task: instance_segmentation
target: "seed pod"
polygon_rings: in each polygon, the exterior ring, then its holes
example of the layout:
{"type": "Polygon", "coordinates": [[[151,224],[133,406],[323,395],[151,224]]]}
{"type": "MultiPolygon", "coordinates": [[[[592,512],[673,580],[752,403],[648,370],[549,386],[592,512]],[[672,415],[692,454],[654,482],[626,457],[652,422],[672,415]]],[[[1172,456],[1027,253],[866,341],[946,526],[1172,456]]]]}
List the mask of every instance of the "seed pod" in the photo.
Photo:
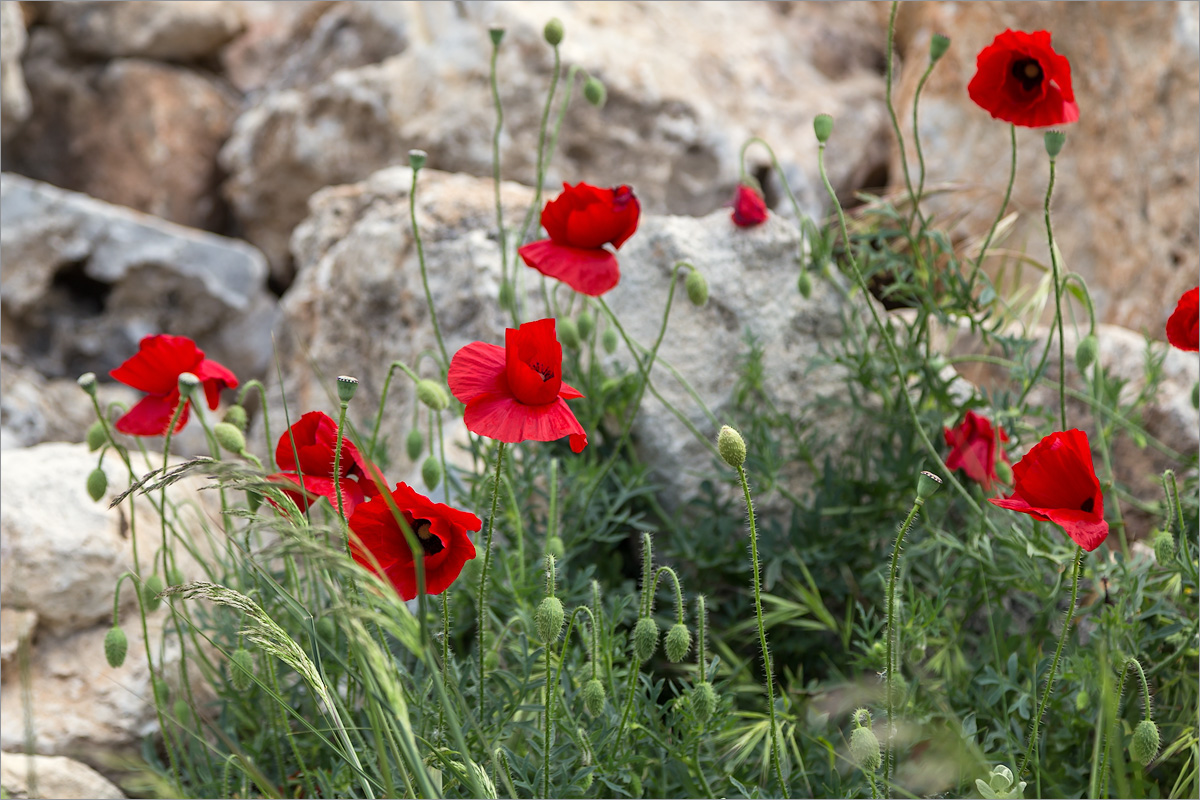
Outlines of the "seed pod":
{"type": "Polygon", "coordinates": [[[213,427],[213,435],[222,448],[236,455],[242,453],[246,447],[245,437],[240,429],[230,422],[220,422],[213,427]]]}
{"type": "Polygon", "coordinates": [[[618,345],[618,336],[615,330],[611,328],[607,328],[602,335],[601,341],[604,350],[609,354],[615,353],[618,345]]]}
{"type": "Polygon", "coordinates": [[[128,648],[128,641],[125,632],[118,626],[114,625],[107,633],[104,640],[104,650],[107,663],[114,669],[122,666],[125,660],[128,648]]]}
{"type": "Polygon", "coordinates": [[[942,487],[943,483],[942,479],[933,473],[928,471],[922,471],[918,477],[918,481],[917,494],[919,498],[926,499],[938,491],[942,487]]]}
{"type": "Polygon", "coordinates": [[[1056,159],[1065,143],[1066,136],[1064,132],[1055,130],[1051,130],[1044,133],[1044,142],[1046,150],[1051,160],[1056,159]]]}
{"type": "Polygon", "coordinates": [[[162,602],[160,595],[164,588],[163,581],[158,575],[154,574],[149,576],[143,584],[142,589],[143,601],[148,611],[156,611],[162,602]]]}
{"type": "Polygon", "coordinates": [[[849,746],[852,758],[863,771],[873,773],[881,766],[881,753],[879,740],[870,727],[859,727],[852,730],[849,746]]]}
{"type": "Polygon", "coordinates": [[[1129,747],[1130,756],[1144,766],[1149,764],[1158,752],[1160,743],[1160,735],[1156,724],[1151,719],[1143,719],[1135,729],[1129,747]]]}
{"type": "Polygon", "coordinates": [[[97,420],[89,428],[86,435],[86,442],[90,452],[94,452],[104,445],[108,440],[107,434],[104,425],[101,421],[97,420]]]}
{"type": "Polygon", "coordinates": [[[721,428],[718,437],[718,450],[723,460],[731,467],[738,468],[744,464],[747,452],[744,440],[736,430],[726,425],[721,428]]]}
{"type": "Polygon", "coordinates": [[[825,114],[818,114],[814,120],[814,132],[819,142],[823,144],[827,142],[832,133],[834,122],[832,116],[825,114]]]}
{"type": "Polygon", "coordinates": [[[950,45],[950,39],[946,36],[942,34],[935,34],[931,37],[929,54],[931,63],[936,62],[946,53],[950,45]]]}
{"type": "Polygon", "coordinates": [[[92,500],[98,502],[103,498],[107,490],[107,477],[103,470],[98,467],[89,473],[86,484],[87,491],[92,500]]]}
{"type": "Polygon", "coordinates": [[[547,643],[556,641],[562,630],[565,618],[565,613],[562,603],[557,597],[549,596],[542,600],[535,612],[535,624],[538,635],[542,642],[547,643]]]}
{"type": "Polygon", "coordinates": [[[633,653],[636,660],[639,664],[648,661],[653,655],[658,646],[659,630],[656,622],[648,617],[641,617],[636,624],[633,635],[633,653]]]}
{"type": "Polygon", "coordinates": [[[431,490],[437,487],[441,480],[442,474],[441,464],[433,455],[429,455],[424,461],[421,472],[423,480],[427,488],[431,490]]]}
{"type": "Polygon", "coordinates": [[[88,394],[94,397],[96,394],[96,376],[94,372],[86,372],[80,376],[77,380],[78,385],[88,394]]]}
{"type": "Polygon", "coordinates": [[[684,623],[676,623],[669,630],[665,639],[665,651],[669,661],[673,663],[678,663],[686,657],[691,645],[691,638],[690,631],[684,623]]]}
{"type": "Polygon", "coordinates": [[[715,691],[711,684],[705,681],[697,684],[694,688],[691,697],[693,706],[697,719],[704,723],[711,718],[716,709],[718,699],[715,691]]]}
{"type": "Polygon", "coordinates": [[[239,647],[230,656],[229,670],[231,686],[237,691],[243,693],[249,689],[253,682],[252,677],[254,673],[254,661],[251,652],[244,648],[239,647]]]}
{"type": "Polygon", "coordinates": [[[409,433],[406,439],[406,451],[410,460],[415,461],[419,458],[424,448],[424,437],[420,429],[414,428],[409,433]]]}
{"type": "Polygon", "coordinates": [[[584,707],[590,715],[595,716],[599,715],[603,710],[606,700],[606,691],[601,681],[593,677],[584,685],[583,692],[584,707]]]}

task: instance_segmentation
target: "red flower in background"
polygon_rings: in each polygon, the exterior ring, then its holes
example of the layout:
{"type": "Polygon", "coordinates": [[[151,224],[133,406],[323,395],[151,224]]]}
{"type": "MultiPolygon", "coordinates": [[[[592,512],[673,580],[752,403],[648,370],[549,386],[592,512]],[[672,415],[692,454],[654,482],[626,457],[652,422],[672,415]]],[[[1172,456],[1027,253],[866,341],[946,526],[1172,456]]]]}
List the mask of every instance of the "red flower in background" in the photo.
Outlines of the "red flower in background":
{"type": "MultiPolygon", "coordinates": [[[[399,483],[390,495],[396,507],[418,539],[424,552],[426,594],[441,594],[458,577],[466,561],[475,558],[476,550],[466,533],[480,530],[482,523],[475,515],[429,500],[404,483],[399,483]]],[[[351,539],[351,553],[358,563],[391,582],[402,599],[411,600],[417,596],[417,581],[412,549],[385,496],[380,495],[358,506],[348,523],[355,535],[351,539]]]]}
{"type": "Polygon", "coordinates": [[[1093,552],[1108,536],[1108,526],[1103,513],[1103,496],[1095,473],[1087,434],[1077,429],[1064,432],[1055,432],[1042,439],[1014,467],[1014,493],[1008,498],[993,498],[988,501],[994,505],[1027,514],[1039,520],[1051,522],[1062,527],[1069,537],[1086,550],[1093,552]]]}
{"type": "Polygon", "coordinates": [[[968,410],[961,424],[954,429],[944,428],[945,443],[952,448],[946,459],[946,465],[950,470],[963,469],[969,478],[980,484],[985,492],[991,491],[993,481],[998,480],[995,466],[998,458],[1008,463],[1007,455],[998,446],[998,442],[1008,442],[1008,436],[1001,427],[997,433],[987,418],[968,410]]]}
{"type": "Polygon", "coordinates": [[[1174,311],[1169,318],[1166,324],[1166,334],[1170,344],[1182,350],[1189,351],[1200,351],[1200,286],[1184,293],[1180,298],[1174,311]]]}
{"type": "Polygon", "coordinates": [[[468,344],[453,355],[447,380],[454,396],[466,405],[464,421],[468,429],[477,434],[503,442],[514,443],[527,440],[552,441],[568,435],[572,452],[581,452],[587,444],[587,434],[564,401],[584,396],[561,380],[562,347],[556,338],[554,319],[543,319],[524,323],[517,329],[507,329],[505,347],[479,342],[468,344]]]}
{"type": "Polygon", "coordinates": [[[1038,127],[1067,124],[1079,119],[1079,109],[1074,99],[1069,61],[1051,48],[1051,35],[1048,31],[1026,32],[1006,30],[977,55],[977,72],[968,85],[969,97],[993,117],[1024,127],[1038,127]]]}
{"type": "Polygon", "coordinates": [[[365,461],[351,442],[344,436],[336,481],[333,468],[338,428],[336,422],[323,412],[315,411],[305,414],[279,438],[274,459],[281,471],[267,477],[271,481],[295,485],[302,490],[282,489],[302,511],[308,511],[310,498],[325,497],[337,509],[336,488],[340,482],[345,515],[347,519],[366,498],[377,496],[387,484],[376,468],[365,461]]]}
{"type": "MultiPolygon", "coordinates": [[[[178,381],[181,373],[192,373],[202,382],[209,408],[217,409],[221,388],[237,388],[239,382],[232,372],[217,362],[205,358],[204,352],[188,337],[160,334],[145,337],[141,340],[138,353],[110,372],[111,378],[148,394],[115,422],[116,429],[123,433],[139,436],[158,436],[166,433],[180,400],[178,381]]],[[[178,432],[187,424],[190,402],[182,410],[174,431],[178,432]]]]}
{"type": "Polygon", "coordinates": [[[733,204],[732,221],[739,227],[754,227],[766,221],[768,214],[768,210],[764,199],[756,190],[744,183],[740,183],[737,188],[733,204]]]}
{"type": "Polygon", "coordinates": [[[551,238],[528,243],[517,251],[526,264],[548,276],[566,283],[578,292],[598,297],[616,286],[619,280],[619,267],[615,254],[602,246],[609,243],[616,250],[637,230],[641,206],[630,188],[623,185],[614,189],[599,188],[582,182],[573,187],[565,183],[563,192],[554,200],[547,203],[542,213],[541,223],[551,238]]]}

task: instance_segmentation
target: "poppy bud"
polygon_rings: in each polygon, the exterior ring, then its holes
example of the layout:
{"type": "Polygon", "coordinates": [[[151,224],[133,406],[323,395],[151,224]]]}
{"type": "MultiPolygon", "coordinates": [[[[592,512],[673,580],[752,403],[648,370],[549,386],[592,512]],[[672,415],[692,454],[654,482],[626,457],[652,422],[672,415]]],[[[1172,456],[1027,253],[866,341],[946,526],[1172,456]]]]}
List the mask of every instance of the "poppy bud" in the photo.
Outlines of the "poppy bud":
{"type": "Polygon", "coordinates": [[[850,753],[856,764],[865,772],[874,773],[881,764],[881,752],[879,740],[870,727],[857,727],[852,731],[849,744],[850,753]]]}
{"type": "Polygon", "coordinates": [[[128,648],[128,641],[125,632],[118,626],[114,625],[107,633],[104,640],[104,650],[107,663],[114,669],[122,666],[125,660],[128,648]]]}
{"type": "Polygon", "coordinates": [[[719,454],[728,465],[735,468],[739,468],[744,464],[747,452],[744,440],[738,432],[727,424],[720,429],[717,442],[719,454]]]}
{"type": "Polygon", "coordinates": [[[169,686],[164,678],[156,676],[152,682],[153,692],[156,703],[160,706],[164,706],[169,698],[169,686]]]}
{"type": "Polygon", "coordinates": [[[936,63],[947,51],[950,44],[950,40],[947,36],[940,34],[935,34],[931,37],[929,54],[931,63],[936,63]]]}
{"type": "Polygon", "coordinates": [[[341,403],[349,403],[354,397],[358,387],[358,380],[350,376],[341,375],[337,377],[337,393],[341,403]]]}
{"type": "Polygon", "coordinates": [[[416,394],[419,401],[429,408],[436,411],[446,410],[450,403],[450,399],[447,393],[438,382],[428,379],[421,379],[416,386],[416,394]]]}
{"type": "Polygon", "coordinates": [[[248,420],[245,408],[241,405],[235,404],[228,408],[223,418],[223,422],[230,424],[234,426],[244,433],[247,429],[248,420]]]}
{"type": "Polygon", "coordinates": [[[1195,409],[1200,409],[1200,383],[1196,383],[1193,387],[1191,398],[1193,407],[1195,409]]]}
{"type": "Polygon", "coordinates": [[[173,708],[174,719],[182,726],[187,727],[190,714],[190,708],[185,700],[181,699],[175,701],[173,708]]]}
{"type": "Polygon", "coordinates": [[[239,454],[245,451],[246,443],[245,438],[241,430],[231,423],[222,422],[216,424],[213,428],[213,435],[222,448],[234,454],[239,454]]]}
{"type": "Polygon", "coordinates": [[[603,710],[606,700],[606,691],[601,681],[593,677],[584,685],[583,692],[584,707],[590,715],[595,716],[599,715],[603,710]]]}
{"type": "Polygon", "coordinates": [[[421,472],[423,481],[428,489],[432,490],[440,483],[442,475],[442,471],[440,463],[432,454],[423,461],[421,472]]]}
{"type": "Polygon", "coordinates": [[[142,595],[143,601],[148,611],[156,611],[161,604],[161,600],[160,595],[164,588],[162,579],[156,575],[150,575],[143,584],[142,589],[142,595]]]}
{"type": "Polygon", "coordinates": [[[201,383],[198,377],[192,373],[188,372],[182,372],[178,377],[178,388],[181,395],[185,398],[190,397],[194,391],[200,387],[201,383]]]}
{"type": "Polygon", "coordinates": [[[504,310],[513,310],[515,298],[513,287],[508,281],[503,281],[500,287],[498,300],[500,307],[504,310]]]}
{"type": "Polygon", "coordinates": [[[489,30],[489,36],[494,46],[499,46],[505,35],[505,29],[500,27],[491,27],[489,30]]]}
{"type": "Polygon", "coordinates": [[[326,641],[333,641],[336,637],[336,627],[331,617],[325,616],[317,620],[315,626],[316,633],[319,639],[326,641]]]}
{"type": "Polygon", "coordinates": [[[547,43],[553,46],[560,44],[564,36],[564,27],[562,22],[557,18],[553,18],[545,24],[543,34],[547,43]]]}
{"type": "Polygon", "coordinates": [[[653,655],[658,645],[659,630],[656,622],[648,617],[641,617],[636,624],[633,635],[633,653],[636,660],[639,664],[648,661],[653,655]]]}
{"type": "Polygon", "coordinates": [[[1096,359],[1098,348],[1098,340],[1095,335],[1089,334],[1078,343],[1075,355],[1076,365],[1081,372],[1087,369],[1096,359]]]}
{"type": "Polygon", "coordinates": [[[490,671],[497,669],[499,665],[499,656],[495,650],[489,650],[484,657],[485,668],[490,671]]]}
{"type": "Polygon", "coordinates": [[[411,430],[406,439],[406,451],[410,460],[414,461],[421,456],[424,446],[424,438],[422,433],[419,429],[415,428],[411,430]]]}
{"type": "Polygon", "coordinates": [[[96,376],[94,372],[86,372],[80,376],[77,380],[78,385],[88,394],[94,397],[96,394],[96,376]]]}
{"type": "Polygon", "coordinates": [[[1144,766],[1149,764],[1153,760],[1159,749],[1160,741],[1159,731],[1155,723],[1149,719],[1144,719],[1136,726],[1129,747],[1130,756],[1144,766]]]}
{"type": "Polygon", "coordinates": [[[640,798],[643,793],[643,786],[640,777],[635,773],[630,773],[630,784],[629,788],[630,796],[636,798],[640,798]]]}
{"type": "Polygon", "coordinates": [[[548,538],[546,546],[546,552],[558,559],[563,557],[565,553],[565,548],[564,543],[561,537],[556,535],[548,538]]]}
{"type": "Polygon", "coordinates": [[[1090,704],[1090,697],[1086,691],[1087,690],[1080,689],[1075,698],[1075,706],[1078,713],[1086,711],[1090,704]]]}
{"type": "Polygon", "coordinates": [[[685,287],[689,299],[694,306],[701,307],[707,303],[709,292],[708,282],[703,274],[696,270],[691,270],[688,275],[685,281],[685,287]]]}
{"type": "Polygon", "coordinates": [[[98,502],[103,498],[107,490],[107,477],[103,470],[98,467],[89,473],[86,484],[87,492],[93,501],[98,502]]]}
{"type": "Polygon", "coordinates": [[[86,441],[89,451],[94,452],[104,445],[108,439],[106,431],[103,423],[98,420],[89,427],[86,436],[86,441]]]}
{"type": "Polygon", "coordinates": [[[918,480],[917,495],[922,500],[926,499],[942,488],[943,482],[941,478],[929,471],[922,471],[919,476],[918,480]]]}
{"type": "Polygon", "coordinates": [[[592,314],[585,308],[578,316],[576,322],[578,332],[581,338],[586,340],[591,334],[594,328],[595,320],[592,314]]]}
{"type": "Polygon", "coordinates": [[[618,337],[616,331],[611,328],[607,328],[602,335],[602,345],[605,351],[609,354],[615,353],[618,345],[618,337]]]}
{"type": "Polygon", "coordinates": [[[253,512],[261,505],[262,497],[258,492],[247,490],[246,495],[248,511],[253,512]]]}
{"type": "Polygon", "coordinates": [[[251,685],[254,672],[254,663],[252,653],[243,647],[239,647],[230,654],[229,661],[229,673],[231,686],[238,692],[245,692],[251,685]]]}
{"type": "Polygon", "coordinates": [[[427,158],[427,154],[424,150],[414,149],[409,151],[409,166],[414,172],[420,170],[425,165],[427,158]]]}
{"type": "Polygon", "coordinates": [[[185,581],[182,571],[175,567],[171,567],[166,570],[167,581],[168,585],[175,586],[182,585],[185,581]]]}
{"type": "Polygon", "coordinates": [[[1169,563],[1174,559],[1176,551],[1176,545],[1175,540],[1170,532],[1164,530],[1157,533],[1153,540],[1153,547],[1157,563],[1161,565],[1165,565],[1169,563]]]}
{"type": "Polygon", "coordinates": [[[1008,485],[1012,485],[1013,475],[1011,466],[1004,459],[999,459],[995,464],[995,472],[998,479],[1001,483],[1008,485]]]}
{"type": "Polygon", "coordinates": [[[694,689],[691,696],[692,703],[697,719],[705,723],[716,710],[717,696],[711,684],[705,681],[697,684],[694,689]]]}
{"type": "Polygon", "coordinates": [[[1065,132],[1054,130],[1044,133],[1044,141],[1046,150],[1051,160],[1056,159],[1065,144],[1065,132]]]}
{"type": "Polygon", "coordinates": [[[564,623],[565,615],[562,603],[557,597],[549,596],[542,600],[535,612],[535,624],[540,640],[545,643],[556,641],[561,632],[564,623]]]}
{"type": "Polygon", "coordinates": [[[811,297],[813,286],[812,280],[807,270],[802,269],[799,274],[797,282],[797,287],[800,294],[807,300],[811,297]]]}
{"type": "Polygon", "coordinates": [[[677,623],[670,628],[665,639],[665,651],[670,662],[677,663],[683,660],[690,649],[691,643],[690,630],[682,623],[677,623]]]}
{"type": "Polygon", "coordinates": [[[578,350],[581,344],[579,332],[575,322],[567,317],[557,322],[557,333],[560,343],[565,347],[571,350],[578,350]]]}
{"type": "Polygon", "coordinates": [[[598,108],[603,107],[606,101],[606,88],[600,80],[590,75],[584,84],[583,91],[585,98],[589,103],[598,108]]]}
{"type": "Polygon", "coordinates": [[[825,144],[832,134],[834,122],[832,116],[825,114],[820,114],[815,117],[814,122],[814,129],[816,137],[820,143],[825,144]]]}

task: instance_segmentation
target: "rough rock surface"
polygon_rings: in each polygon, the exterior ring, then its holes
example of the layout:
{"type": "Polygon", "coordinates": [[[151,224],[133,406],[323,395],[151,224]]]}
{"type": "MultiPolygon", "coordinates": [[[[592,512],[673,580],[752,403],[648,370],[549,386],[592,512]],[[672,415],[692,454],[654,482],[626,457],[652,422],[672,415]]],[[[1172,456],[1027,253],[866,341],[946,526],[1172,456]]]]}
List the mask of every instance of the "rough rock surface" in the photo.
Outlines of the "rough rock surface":
{"type": "Polygon", "coordinates": [[[0,5],[0,116],[1,120],[0,137],[6,142],[16,133],[30,114],[30,98],[25,82],[21,61],[27,39],[25,26],[19,3],[14,0],[4,0],[0,5]]]}
{"type": "MultiPolygon", "coordinates": [[[[920,123],[930,181],[954,183],[958,190],[931,200],[928,207],[944,219],[965,212],[953,229],[957,236],[982,239],[999,209],[1008,177],[1010,152],[1008,124],[993,119],[970,100],[965,89],[975,70],[975,55],[1005,28],[1052,31],[1054,48],[1069,59],[1081,120],[1065,128],[1067,143],[1058,159],[1054,203],[1054,232],[1068,270],[1077,271],[1087,280],[1101,320],[1134,329],[1146,328],[1156,339],[1164,339],[1162,325],[1180,294],[1197,283],[1200,168],[1195,145],[1200,138],[1200,9],[1195,3],[921,3],[903,4],[898,17],[898,45],[904,64],[897,90],[898,109],[908,138],[910,164],[916,169],[909,125],[913,92],[926,65],[930,36],[937,31],[952,36],[953,43],[921,94],[920,123]]],[[[1018,174],[1010,210],[1020,216],[1003,245],[1049,264],[1041,210],[1049,174],[1041,130],[1018,129],[1018,174]]],[[[892,188],[903,189],[903,177],[893,145],[892,188]]]]}
{"type": "Polygon", "coordinates": [[[10,667],[13,663],[22,639],[31,641],[37,626],[37,615],[34,611],[4,608],[0,608],[0,670],[0,679],[7,680],[10,674],[10,667]]]}
{"type": "Polygon", "coordinates": [[[74,378],[89,369],[102,377],[136,351],[143,335],[165,332],[192,337],[211,356],[242,376],[261,374],[269,362],[274,304],[265,288],[266,266],[261,254],[246,243],[186,228],[13,174],[0,177],[0,194],[4,209],[0,251],[5,267],[2,279],[5,341],[22,349],[24,360],[46,376],[74,378]]]}
{"type": "MultiPolygon", "coordinates": [[[[118,58],[101,63],[81,62],[70,56],[56,31],[43,26],[34,28],[24,64],[32,98],[32,113],[20,132],[4,148],[4,169],[193,227],[219,231],[226,226],[227,211],[217,189],[222,176],[216,163],[219,149],[230,133],[237,105],[236,93],[207,74],[187,67],[134,58],[118,58]]],[[[142,4],[120,2],[98,5],[119,8],[142,4]]],[[[76,4],[53,3],[49,12],[76,4]]],[[[149,4],[170,7],[172,3],[149,4]]]]}
{"type": "Polygon", "coordinates": [[[29,757],[21,753],[0,753],[0,784],[9,798],[60,798],[64,800],[123,800],[126,796],[121,790],[101,774],[84,764],[66,757],[37,755],[29,757]]]}
{"type": "Polygon", "coordinates": [[[88,57],[102,59],[129,57],[140,57],[166,61],[189,62],[214,56],[220,47],[237,35],[243,27],[238,4],[221,0],[200,3],[193,0],[173,0],[169,2],[156,2],[152,0],[126,0],[122,2],[96,2],[86,0],[82,2],[51,3],[39,11],[40,19],[61,32],[74,52],[88,57]]]}
{"type": "MultiPolygon", "coordinates": [[[[507,28],[498,67],[505,122],[501,157],[504,176],[534,184],[538,129],[553,64],[552,51],[542,38],[542,25],[553,15],[565,21],[564,66],[579,66],[605,81],[608,105],[595,110],[576,89],[546,181],[552,186],[563,180],[634,185],[649,211],[705,214],[727,201],[739,176],[737,151],[750,135],[760,135],[773,145],[807,213],[817,213],[825,202],[817,184],[812,119],[818,112],[833,112],[853,134],[831,145],[830,164],[835,185],[844,190],[883,183],[886,148],[876,13],[868,6],[809,3],[736,5],[691,2],[666,4],[513,3],[374,5],[380,17],[400,18],[411,42],[404,52],[379,64],[341,72],[318,85],[270,93],[239,119],[220,159],[230,176],[223,189],[248,239],[263,249],[280,279],[289,277],[287,242],[290,231],[303,217],[306,197],[324,185],[358,180],[416,147],[428,151],[432,168],[490,176],[494,112],[488,82],[491,24],[507,28]]],[[[766,152],[751,150],[749,169],[766,177],[766,152]]],[[[765,181],[772,203],[782,194],[774,180],[765,181]]]]}

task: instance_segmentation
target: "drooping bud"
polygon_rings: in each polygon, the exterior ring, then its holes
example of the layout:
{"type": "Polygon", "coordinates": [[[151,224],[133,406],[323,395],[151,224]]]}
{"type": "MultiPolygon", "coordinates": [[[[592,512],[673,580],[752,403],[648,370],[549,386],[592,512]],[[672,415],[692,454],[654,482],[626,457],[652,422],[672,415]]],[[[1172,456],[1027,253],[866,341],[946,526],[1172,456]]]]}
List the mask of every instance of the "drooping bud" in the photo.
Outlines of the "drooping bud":
{"type": "Polygon", "coordinates": [[[856,727],[851,734],[849,744],[851,756],[860,769],[865,772],[874,773],[881,764],[881,752],[879,740],[870,727],[856,727]]]}
{"type": "Polygon", "coordinates": [[[1153,539],[1153,547],[1157,564],[1166,565],[1174,561],[1176,552],[1176,544],[1174,536],[1168,531],[1162,530],[1157,533],[1153,539]]]}
{"type": "Polygon", "coordinates": [[[107,490],[108,483],[106,474],[101,468],[97,467],[89,473],[86,484],[87,492],[93,501],[98,502],[104,497],[107,490]]]}
{"type": "Polygon", "coordinates": [[[148,611],[156,611],[162,602],[160,595],[164,588],[162,579],[157,574],[152,574],[145,581],[142,586],[142,595],[143,601],[148,611]]]}
{"type": "Polygon", "coordinates": [[[165,705],[170,695],[169,686],[165,679],[155,676],[152,683],[154,696],[156,703],[161,707],[165,705]]]}
{"type": "Polygon", "coordinates": [[[606,87],[601,81],[593,76],[589,76],[584,85],[583,92],[586,100],[592,105],[598,108],[603,107],[606,101],[606,87]]]}
{"type": "Polygon", "coordinates": [[[231,423],[223,422],[216,424],[213,428],[213,435],[222,448],[236,455],[245,451],[246,443],[245,438],[241,430],[231,423]]]}
{"type": "Polygon", "coordinates": [[[924,500],[936,493],[942,487],[943,483],[941,478],[929,471],[922,471],[919,476],[918,480],[917,495],[920,499],[924,500]]]}
{"type": "Polygon", "coordinates": [[[175,721],[183,727],[187,727],[189,724],[190,713],[191,711],[190,707],[184,699],[180,698],[173,705],[173,713],[175,721]]]}
{"type": "Polygon", "coordinates": [[[414,171],[419,171],[425,165],[427,158],[427,154],[424,150],[414,149],[409,151],[409,166],[414,171]]]}
{"type": "Polygon", "coordinates": [[[1090,697],[1085,689],[1080,689],[1076,695],[1075,702],[1076,711],[1079,713],[1086,711],[1090,704],[1090,697]]]}
{"type": "Polygon", "coordinates": [[[564,28],[563,23],[556,17],[549,20],[545,25],[543,32],[546,42],[552,46],[556,46],[560,44],[564,37],[564,28]]]}
{"type": "Polygon", "coordinates": [[[77,380],[78,385],[88,394],[94,397],[96,394],[96,376],[94,372],[86,372],[80,376],[77,380]]]}
{"type": "Polygon", "coordinates": [[[247,429],[248,422],[246,409],[243,406],[236,404],[228,408],[223,418],[223,422],[230,424],[234,426],[244,433],[247,429]]]}
{"type": "Polygon", "coordinates": [[[409,433],[406,439],[406,451],[410,460],[414,461],[419,458],[424,448],[424,437],[420,429],[414,428],[409,433]]]}
{"type": "Polygon", "coordinates": [[[491,27],[489,30],[489,36],[493,45],[498,47],[502,41],[506,32],[504,28],[498,27],[491,27]]]}
{"type": "Polygon", "coordinates": [[[315,628],[318,638],[324,641],[331,642],[336,639],[337,630],[332,618],[329,616],[323,616],[315,623],[315,628]]]}
{"type": "Polygon", "coordinates": [[[929,54],[931,63],[935,63],[941,59],[945,54],[950,46],[951,40],[946,36],[942,34],[935,34],[931,37],[929,54]]]}
{"type": "Polygon", "coordinates": [[[814,120],[814,131],[817,139],[822,144],[826,143],[832,134],[834,123],[833,117],[827,114],[818,114],[814,120]]]}
{"type": "Polygon", "coordinates": [[[1007,485],[1012,485],[1013,477],[1012,469],[1009,463],[1003,459],[998,459],[994,466],[995,472],[1000,483],[1007,485]]]}
{"type": "Polygon", "coordinates": [[[546,545],[546,552],[558,559],[562,558],[565,554],[565,546],[561,537],[556,535],[548,537],[546,545]]]}
{"type": "Polygon", "coordinates": [[[583,692],[584,707],[590,715],[595,716],[599,715],[603,710],[606,700],[606,691],[602,682],[596,678],[592,678],[584,685],[583,692]]]}
{"type": "Polygon", "coordinates": [[[580,335],[575,321],[569,318],[565,318],[557,321],[557,330],[558,338],[562,345],[571,350],[578,350],[581,345],[580,335]]]}
{"type": "Polygon", "coordinates": [[[1194,384],[1191,397],[1192,404],[1194,409],[1200,409],[1200,381],[1196,384],[1194,384]]]}
{"type": "Polygon", "coordinates": [[[618,336],[615,330],[611,328],[607,328],[602,335],[602,345],[604,350],[609,354],[615,353],[618,345],[618,336]]]}
{"type": "Polygon", "coordinates": [[[696,684],[691,695],[692,704],[698,721],[705,722],[711,718],[716,709],[717,703],[717,695],[711,684],[706,681],[696,684]]]}
{"type": "Polygon", "coordinates": [[[231,686],[238,692],[244,692],[251,686],[254,672],[254,665],[252,653],[245,648],[239,647],[230,656],[229,670],[231,686]]]}
{"type": "Polygon", "coordinates": [[[691,638],[690,631],[684,623],[676,623],[669,630],[665,639],[664,648],[669,661],[673,663],[678,663],[686,657],[691,645],[691,638]]]}
{"type": "Polygon", "coordinates": [[[657,647],[659,635],[659,630],[656,622],[648,617],[641,617],[636,624],[633,635],[633,655],[638,663],[644,663],[652,657],[657,647]]]}
{"type": "Polygon", "coordinates": [[[185,581],[182,571],[176,567],[169,567],[166,571],[167,585],[176,586],[182,585],[185,581]]]}
{"type": "Polygon", "coordinates": [[[557,597],[549,596],[542,600],[535,612],[535,624],[539,638],[542,642],[547,643],[556,641],[562,630],[565,618],[565,613],[562,603],[557,597]]]}
{"type": "Polygon", "coordinates": [[[689,272],[685,281],[685,287],[689,300],[694,306],[703,307],[707,302],[709,295],[709,288],[708,283],[704,275],[700,272],[694,269],[689,272]]]}
{"type": "Polygon", "coordinates": [[[183,372],[178,377],[178,388],[181,395],[185,398],[190,398],[195,391],[201,386],[201,382],[197,376],[189,372],[183,372]]]}
{"type": "Polygon", "coordinates": [[[419,401],[429,408],[436,411],[446,410],[450,403],[450,399],[445,389],[438,383],[429,379],[421,379],[416,385],[416,394],[419,401]]]}
{"type": "Polygon", "coordinates": [[[1136,726],[1129,747],[1130,757],[1144,766],[1149,764],[1157,754],[1160,746],[1160,735],[1156,724],[1151,719],[1144,719],[1136,726]]]}
{"type": "Polygon", "coordinates": [[[579,335],[584,340],[588,339],[593,331],[595,323],[595,319],[589,310],[585,308],[578,316],[576,322],[579,335]]]}
{"type": "Polygon", "coordinates": [[[107,633],[104,640],[104,650],[107,663],[114,669],[122,666],[125,660],[128,648],[128,641],[125,632],[118,626],[114,625],[107,633]]]}
{"type": "Polygon", "coordinates": [[[337,393],[341,403],[349,403],[355,395],[357,390],[359,381],[355,378],[350,376],[342,375],[337,377],[337,393]]]}
{"type": "Polygon", "coordinates": [[[1061,131],[1051,130],[1044,133],[1044,142],[1046,150],[1051,160],[1056,159],[1065,144],[1065,133],[1061,131]]]}
{"type": "Polygon", "coordinates": [[[1098,352],[1098,338],[1093,334],[1087,334],[1078,344],[1075,354],[1076,366],[1081,372],[1089,368],[1095,360],[1098,352]]]}
{"type": "Polygon", "coordinates": [[[96,451],[108,441],[108,437],[104,425],[101,421],[97,420],[89,428],[86,435],[86,442],[90,452],[96,451]]]}
{"type": "Polygon", "coordinates": [[[812,279],[807,269],[802,269],[798,275],[797,286],[799,292],[803,298],[808,299],[812,296],[813,284],[812,279]]]}
{"type": "Polygon", "coordinates": [[[442,476],[442,470],[441,465],[437,458],[430,454],[422,464],[421,472],[423,481],[426,487],[431,490],[437,487],[441,480],[442,476]]]}
{"type": "Polygon", "coordinates": [[[738,431],[727,425],[722,427],[719,433],[717,442],[719,454],[728,465],[735,468],[739,468],[745,463],[747,451],[744,440],[738,431]]]}

